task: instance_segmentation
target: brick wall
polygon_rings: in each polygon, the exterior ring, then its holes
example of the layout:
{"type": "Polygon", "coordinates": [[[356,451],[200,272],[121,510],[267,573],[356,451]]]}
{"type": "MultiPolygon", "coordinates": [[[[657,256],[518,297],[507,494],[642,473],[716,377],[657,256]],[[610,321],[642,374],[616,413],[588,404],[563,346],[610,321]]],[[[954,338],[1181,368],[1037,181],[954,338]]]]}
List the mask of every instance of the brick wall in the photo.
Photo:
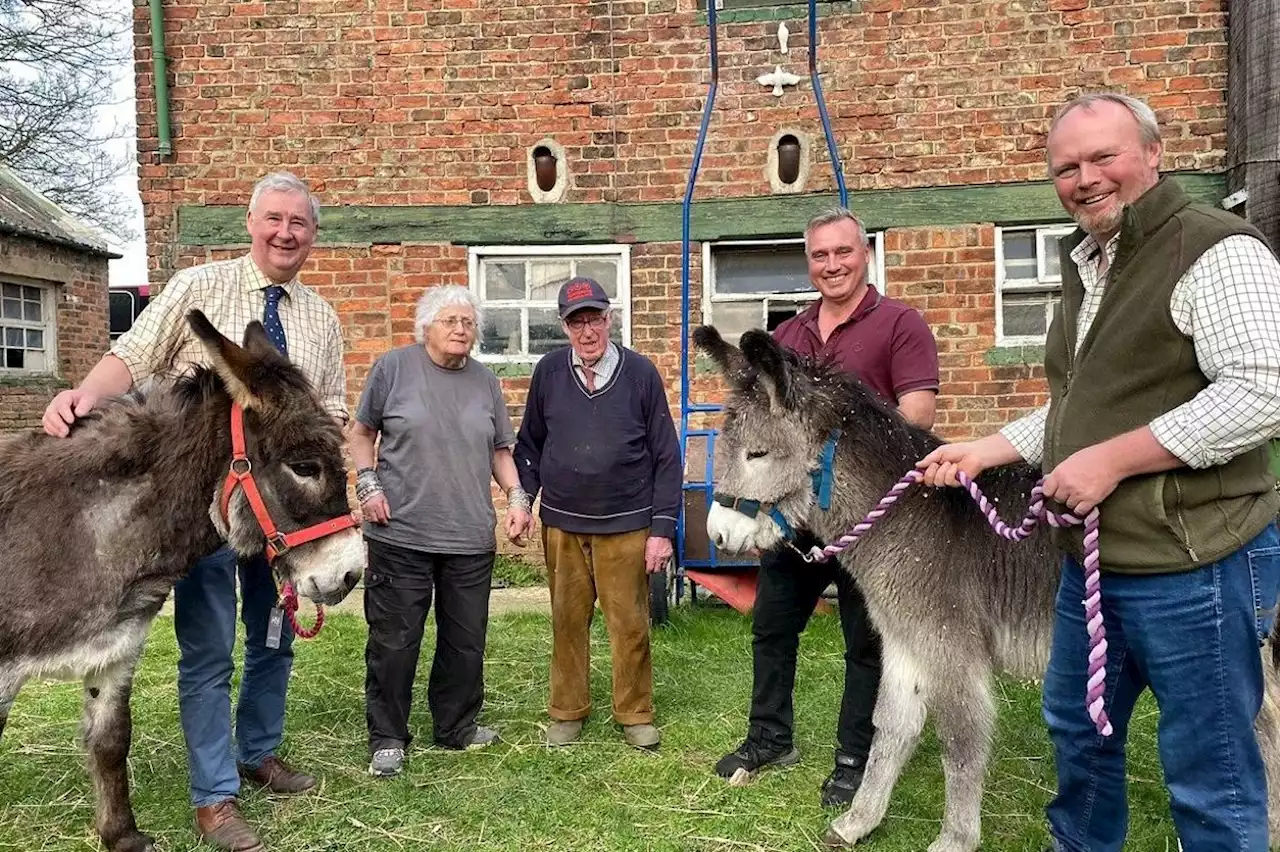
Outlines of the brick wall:
{"type": "MultiPolygon", "coordinates": [[[[254,180],[270,168],[292,168],[334,205],[529,205],[524,151],[546,135],[568,150],[571,202],[676,202],[682,196],[708,80],[706,27],[694,0],[550,0],[512,4],[454,0],[270,0],[165,0],[176,154],[163,160],[156,154],[148,4],[135,0],[141,178],[153,283],[217,253],[178,245],[175,212],[182,205],[243,205],[254,180]]],[[[1082,89],[1113,88],[1143,97],[1156,109],[1164,131],[1167,169],[1210,171],[1223,165],[1225,143],[1225,4],[1220,0],[959,0],[871,0],[826,4],[820,32],[824,92],[850,191],[1043,180],[1047,120],[1057,105],[1082,89]]],[[[885,235],[886,290],[921,309],[937,333],[942,355],[941,431],[953,438],[982,433],[1044,399],[1039,367],[988,365],[985,353],[994,345],[994,228],[977,221],[969,226],[888,230],[885,235]]],[[[767,142],[782,127],[800,127],[813,139],[810,192],[831,192],[832,178],[806,68],[807,26],[803,3],[764,19],[720,24],[720,86],[696,197],[767,196],[767,142]],[[778,64],[806,79],[777,99],[754,78],[778,64]],[[790,28],[790,53],[780,55],[776,34],[780,19],[790,28]]],[[[425,285],[467,282],[464,245],[322,246],[304,275],[344,313],[352,397],[377,354],[410,339],[413,303],[425,285]]],[[[652,243],[632,247],[633,345],[659,362],[675,401],[679,385],[679,245],[652,243]]],[[[522,380],[508,381],[516,417],[522,380]]],[[[714,394],[714,385],[700,378],[698,394],[714,394]]]]}
{"type": "Polygon", "coordinates": [[[108,348],[108,263],[106,258],[29,238],[6,235],[0,241],[0,277],[9,276],[20,282],[53,285],[56,289],[57,375],[26,374],[16,371],[0,371],[0,431],[37,427],[46,404],[58,390],[79,382],[108,348]]]}
{"type": "MultiPolygon", "coordinates": [[[[323,189],[332,204],[526,204],[524,148],[549,133],[566,147],[574,177],[569,200],[675,201],[683,188],[708,77],[706,30],[692,0],[549,0],[512,4],[441,0],[410,4],[397,0],[165,0],[176,156],[161,163],[155,152],[148,4],[135,0],[141,176],[156,284],[172,265],[171,210],[177,204],[239,204],[265,168],[287,165],[323,189]]],[[[1198,169],[1220,166],[1224,149],[1225,15],[1222,0],[1028,0],[1021,2],[872,0],[836,4],[819,25],[824,88],[852,189],[1042,179],[1045,119],[1071,92],[1111,86],[1148,99],[1164,123],[1169,168],[1198,169]]],[[[798,124],[820,133],[808,79],[778,100],[754,78],[777,64],[804,76],[807,29],[802,4],[787,15],[791,53],[778,53],[777,21],[721,24],[720,89],[699,185],[699,195],[765,195],[766,141],[783,125],[798,124]]],[[[831,183],[819,142],[813,190],[831,183]]]]}

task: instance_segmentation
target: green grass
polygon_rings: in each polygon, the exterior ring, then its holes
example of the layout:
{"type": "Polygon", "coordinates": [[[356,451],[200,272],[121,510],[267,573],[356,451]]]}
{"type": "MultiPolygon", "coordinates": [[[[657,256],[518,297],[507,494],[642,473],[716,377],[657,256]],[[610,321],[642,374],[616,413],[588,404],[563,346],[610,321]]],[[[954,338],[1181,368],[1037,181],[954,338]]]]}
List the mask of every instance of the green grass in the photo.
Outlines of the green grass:
{"type": "MultiPolygon", "coordinates": [[[[363,621],[353,616],[333,615],[318,641],[299,642],[287,724],[286,757],[325,777],[320,792],[295,799],[247,793],[242,806],[276,852],[355,852],[369,850],[813,850],[829,818],[817,803],[819,785],[829,770],[842,676],[841,637],[834,617],[816,617],[804,639],[797,686],[797,743],[805,758],[797,767],[766,773],[750,788],[729,788],[710,773],[716,758],[740,742],[750,690],[749,620],[721,608],[680,609],[655,636],[656,691],[664,742],[658,755],[630,750],[607,719],[608,661],[600,619],[594,629],[593,692],[598,709],[580,745],[552,752],[540,744],[550,643],[550,621],[539,614],[495,618],[490,627],[485,721],[500,727],[505,741],[484,752],[458,753],[426,748],[412,750],[406,775],[388,782],[367,777],[363,701],[363,621]]],[[[75,684],[30,684],[19,697],[0,745],[0,849],[47,852],[96,849],[89,790],[76,737],[81,692],[75,684]]],[[[184,753],[174,697],[176,653],[171,620],[159,620],[134,686],[134,801],[141,827],[157,836],[165,852],[197,848],[191,826],[184,753]]],[[[1035,688],[1001,680],[997,692],[1002,716],[984,800],[984,850],[1038,850],[1045,839],[1042,812],[1055,782],[1035,688]]],[[[872,852],[921,852],[938,832],[943,800],[938,744],[930,728],[896,792],[885,825],[862,847],[872,852]]],[[[1176,849],[1154,746],[1154,704],[1141,704],[1130,740],[1131,850],[1176,849]]],[[[412,719],[416,732],[430,732],[424,709],[412,719]]],[[[424,705],[426,667],[416,703],[424,705]]]]}
{"type": "Polygon", "coordinates": [[[545,586],[547,582],[546,571],[544,567],[523,559],[518,556],[499,554],[495,559],[493,578],[495,586],[522,587],[545,586]]]}

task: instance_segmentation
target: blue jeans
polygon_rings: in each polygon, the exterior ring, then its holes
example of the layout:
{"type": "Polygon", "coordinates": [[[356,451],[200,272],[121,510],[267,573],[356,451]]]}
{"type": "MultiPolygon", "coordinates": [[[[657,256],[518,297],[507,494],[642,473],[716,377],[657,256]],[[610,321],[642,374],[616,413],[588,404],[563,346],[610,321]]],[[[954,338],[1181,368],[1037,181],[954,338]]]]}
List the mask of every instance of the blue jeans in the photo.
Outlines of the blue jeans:
{"type": "Polygon", "coordinates": [[[1253,727],[1264,694],[1260,646],[1270,629],[1280,584],[1280,537],[1272,525],[1243,548],[1217,562],[1189,572],[1153,575],[1102,574],[1101,584],[1107,643],[1106,708],[1115,730],[1111,738],[1098,735],[1086,711],[1087,639],[1083,606],[1083,574],[1077,561],[1067,557],[1057,598],[1052,652],[1043,692],[1043,709],[1055,750],[1059,792],[1047,808],[1050,831],[1061,852],[1119,852],[1127,830],[1125,742],[1134,705],[1143,689],[1150,687],[1159,705],[1159,751],[1178,835],[1186,852],[1267,852],[1267,798],[1264,768],[1253,727]]]}
{"type": "Polygon", "coordinates": [[[237,612],[237,554],[225,547],[197,561],[190,571],[175,587],[175,631],[179,647],[178,686],[180,718],[187,747],[192,803],[198,808],[237,796],[240,786],[236,762],[256,769],[280,745],[283,733],[286,693],[293,658],[291,629],[285,620],[279,649],[266,648],[268,620],[279,595],[264,556],[256,555],[239,568],[246,646],[235,727],[236,751],[233,755],[230,695],[237,612]]]}

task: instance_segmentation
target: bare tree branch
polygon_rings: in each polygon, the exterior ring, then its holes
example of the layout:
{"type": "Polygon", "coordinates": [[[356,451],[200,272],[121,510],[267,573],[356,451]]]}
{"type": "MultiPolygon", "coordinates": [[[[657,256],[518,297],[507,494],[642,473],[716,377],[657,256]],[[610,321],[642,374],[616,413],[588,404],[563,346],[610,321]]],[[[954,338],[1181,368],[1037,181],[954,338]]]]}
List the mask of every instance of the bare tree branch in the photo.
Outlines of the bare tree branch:
{"type": "Polygon", "coordinates": [[[131,8],[121,0],[0,0],[0,160],[69,213],[125,242],[137,235],[130,225],[134,204],[118,192],[113,182],[132,167],[134,127],[111,120],[108,109],[117,103],[115,88],[131,60],[131,8]]]}

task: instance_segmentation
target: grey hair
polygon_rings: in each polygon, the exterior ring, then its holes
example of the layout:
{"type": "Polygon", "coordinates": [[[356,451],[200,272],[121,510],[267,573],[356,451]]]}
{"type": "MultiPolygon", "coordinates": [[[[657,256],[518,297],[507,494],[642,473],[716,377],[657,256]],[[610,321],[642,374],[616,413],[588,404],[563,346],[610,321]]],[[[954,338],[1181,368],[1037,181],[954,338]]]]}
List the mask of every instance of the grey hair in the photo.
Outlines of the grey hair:
{"type": "Polygon", "coordinates": [[[429,287],[417,303],[415,322],[415,339],[419,344],[425,341],[425,327],[434,322],[440,311],[448,307],[469,307],[473,310],[478,328],[482,323],[482,311],[478,300],[468,287],[457,285],[429,287]]]}
{"type": "Polygon", "coordinates": [[[1095,104],[1102,102],[1118,104],[1128,110],[1138,124],[1141,141],[1146,145],[1157,145],[1161,143],[1161,137],[1158,122],[1154,111],[1144,102],[1131,96],[1116,92],[1094,92],[1079,95],[1059,108],[1052,119],[1049,130],[1049,134],[1068,113],[1077,108],[1092,109],[1095,104]]]}
{"type": "Polygon", "coordinates": [[[817,228],[842,221],[851,221],[857,226],[863,243],[865,247],[870,248],[870,240],[865,227],[860,219],[847,208],[842,206],[834,206],[820,211],[810,219],[805,228],[804,233],[805,245],[807,251],[810,234],[817,228]]]}
{"type": "Polygon", "coordinates": [[[255,185],[252,191],[248,208],[251,213],[255,210],[262,195],[269,192],[281,192],[301,194],[307,199],[314,225],[318,227],[320,219],[320,202],[311,192],[307,184],[290,172],[282,171],[268,174],[259,180],[255,185]]]}

